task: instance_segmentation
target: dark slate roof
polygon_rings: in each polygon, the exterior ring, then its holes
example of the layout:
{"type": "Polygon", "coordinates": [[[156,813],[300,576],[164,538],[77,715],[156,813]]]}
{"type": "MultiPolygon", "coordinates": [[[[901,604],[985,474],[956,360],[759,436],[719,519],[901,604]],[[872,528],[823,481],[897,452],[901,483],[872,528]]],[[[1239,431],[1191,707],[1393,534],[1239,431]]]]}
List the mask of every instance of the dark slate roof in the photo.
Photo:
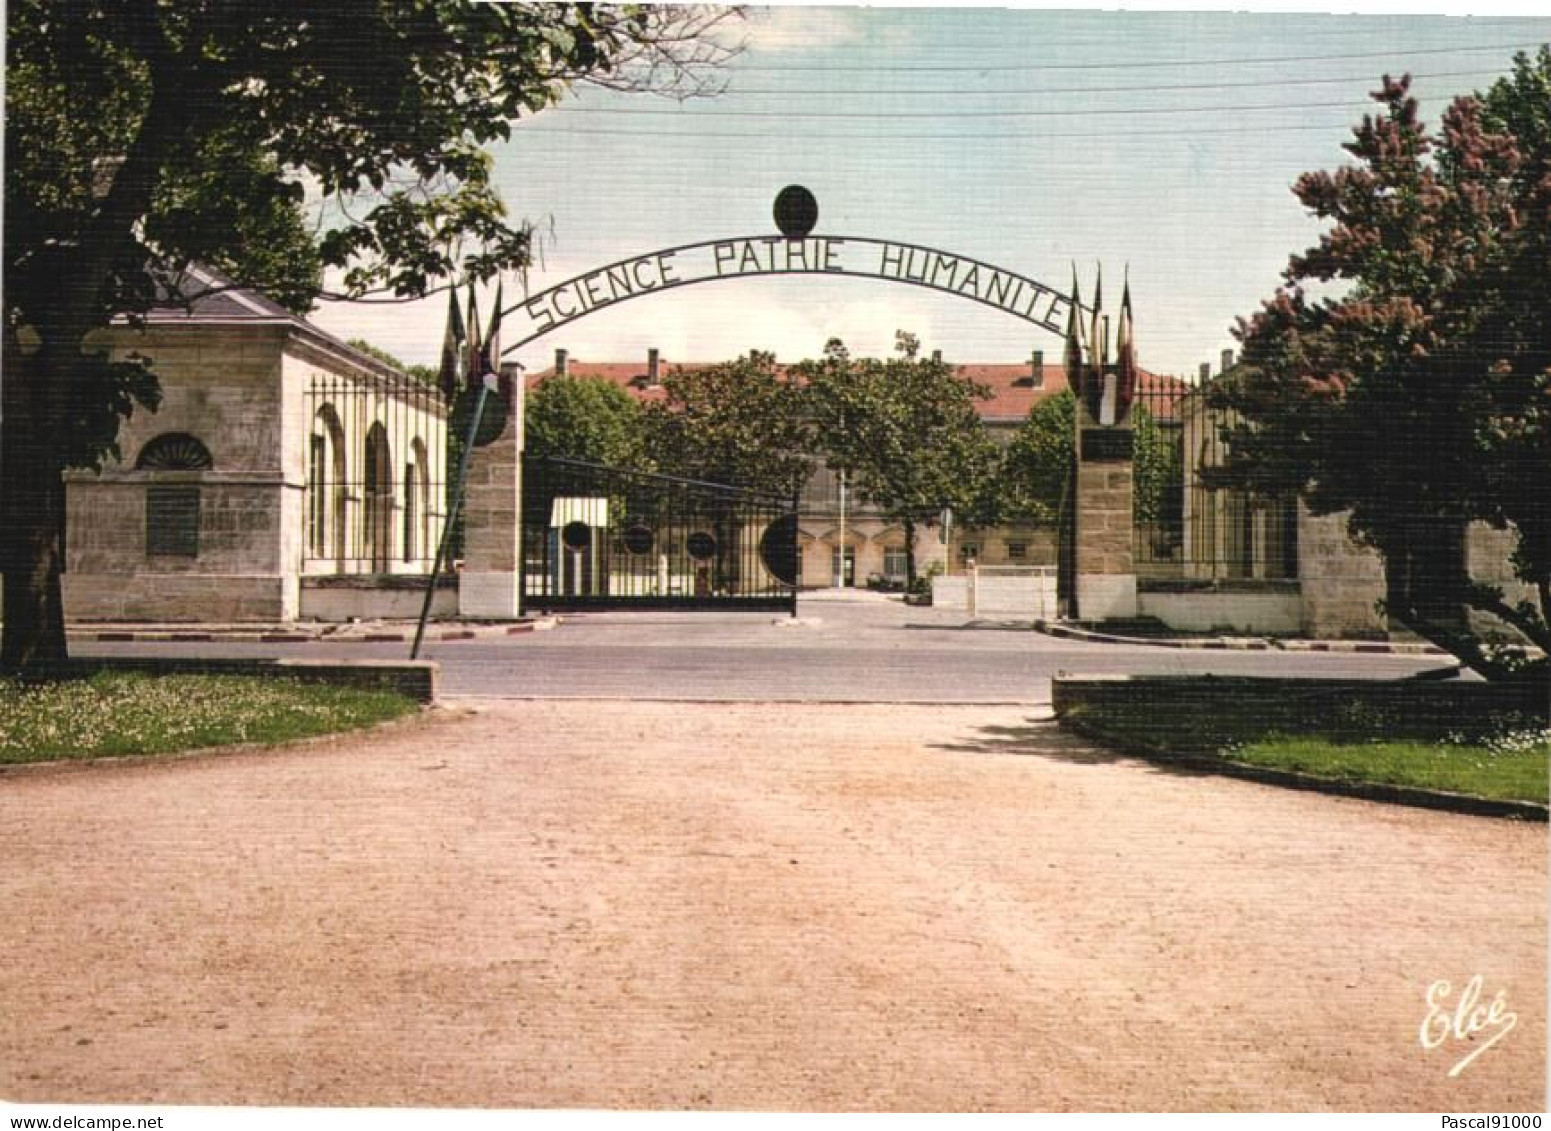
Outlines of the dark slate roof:
{"type": "Polygon", "coordinates": [[[263,325],[285,325],[299,335],[338,353],[378,375],[399,380],[412,380],[400,370],[360,351],[254,289],[240,286],[219,271],[203,265],[191,265],[183,278],[180,288],[185,301],[174,300],[170,294],[143,316],[147,326],[166,327],[172,326],[207,327],[238,324],[263,325]]]}

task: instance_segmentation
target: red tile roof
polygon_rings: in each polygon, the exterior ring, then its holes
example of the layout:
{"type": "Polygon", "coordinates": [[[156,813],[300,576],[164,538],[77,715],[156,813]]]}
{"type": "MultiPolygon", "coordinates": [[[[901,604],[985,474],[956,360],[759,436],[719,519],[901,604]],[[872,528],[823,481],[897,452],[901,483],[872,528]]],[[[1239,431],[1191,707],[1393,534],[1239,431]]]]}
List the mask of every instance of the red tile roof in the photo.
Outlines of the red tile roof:
{"type": "MultiPolygon", "coordinates": [[[[958,374],[990,389],[991,397],[976,404],[985,421],[1023,421],[1038,402],[1065,389],[1067,385],[1063,366],[1046,364],[1042,368],[1042,383],[1036,386],[1030,380],[1032,367],[1027,362],[1014,364],[996,363],[971,363],[955,366],[958,374]]],[[[589,362],[570,357],[566,363],[569,377],[602,379],[623,388],[641,402],[660,401],[665,395],[662,387],[648,387],[646,362],[589,362]]],[[[1139,372],[1138,391],[1162,398],[1170,408],[1193,388],[1177,378],[1154,374],[1144,370],[1139,372]]],[[[695,362],[676,364],[661,360],[659,373],[664,376],[677,369],[697,369],[713,363],[695,362]]],[[[556,369],[552,368],[525,374],[526,387],[530,390],[544,380],[555,375],[556,369]]]]}

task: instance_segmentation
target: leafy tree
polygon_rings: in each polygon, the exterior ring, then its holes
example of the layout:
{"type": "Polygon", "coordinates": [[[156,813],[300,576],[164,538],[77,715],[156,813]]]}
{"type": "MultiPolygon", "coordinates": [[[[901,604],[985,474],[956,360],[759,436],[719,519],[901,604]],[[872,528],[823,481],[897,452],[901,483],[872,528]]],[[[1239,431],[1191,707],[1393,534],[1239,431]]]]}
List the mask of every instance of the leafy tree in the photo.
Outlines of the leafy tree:
{"type": "Polygon", "coordinates": [[[1182,438],[1178,430],[1167,427],[1138,403],[1132,410],[1133,435],[1134,513],[1136,522],[1156,525],[1166,530],[1183,531],[1183,465],[1182,438]]]}
{"type": "MultiPolygon", "coordinates": [[[[1075,440],[1075,397],[1069,389],[1039,400],[1006,449],[997,476],[995,521],[1014,521],[1054,527],[1072,504],[1070,478],[1075,440]]],[[[1161,424],[1138,403],[1131,410],[1133,433],[1134,514],[1136,521],[1178,531],[1182,520],[1182,457],[1176,434],[1161,424]]]]}
{"type": "Polygon", "coordinates": [[[950,507],[963,514],[972,510],[994,473],[998,455],[974,404],[990,391],[958,376],[946,362],[918,357],[918,340],[902,331],[896,337],[898,356],[887,359],[853,359],[839,339],[828,343],[822,360],[794,367],[804,384],[816,444],[834,468],[846,470],[863,497],[904,527],[908,582],[915,581],[914,543],[917,524],[950,507]]]}
{"type": "Polygon", "coordinates": [[[529,262],[530,228],[507,220],[482,145],[509,137],[513,123],[554,103],[573,81],[699,93],[714,87],[719,50],[709,35],[726,10],[580,4],[495,4],[458,0],[297,0],[279,5],[169,0],[15,0],[7,6],[4,257],[3,431],[0,435],[0,567],[4,580],[4,635],[0,661],[11,666],[47,661],[66,654],[60,586],[64,507],[63,468],[97,467],[113,448],[122,417],[158,403],[153,358],[107,362],[95,334],[119,314],[134,320],[163,296],[180,297],[185,266],[198,260],[301,311],[322,292],[324,268],[338,271],[344,298],[377,292],[410,299],[463,277],[482,279],[529,262]]]}
{"type": "Polygon", "coordinates": [[[996,480],[996,516],[999,521],[1023,522],[1054,528],[1071,501],[1070,494],[1073,489],[1070,479],[1074,448],[1075,410],[1076,398],[1070,390],[1064,389],[1057,394],[1043,398],[1033,407],[1004,452],[996,480]]]}
{"type": "MultiPolygon", "coordinates": [[[[1499,679],[1523,674],[1516,658],[1493,647],[1467,613],[1494,618],[1551,651],[1551,317],[1551,48],[1516,58],[1513,73],[1483,95],[1456,99],[1433,134],[1419,120],[1408,77],[1389,79],[1374,95],[1382,110],[1364,118],[1345,147],[1356,161],[1340,170],[1304,174],[1293,189],[1308,210],[1331,225],[1315,247],[1292,257],[1278,292],[1236,330],[1244,348],[1238,372],[1218,387],[1212,400],[1241,421],[1228,431],[1229,457],[1217,481],[1266,491],[1301,490],[1315,514],[1348,511],[1351,531],[1383,554],[1390,580],[1385,610],[1399,622],[1451,651],[1479,673],[1499,679]],[[1467,524],[1477,520],[1517,533],[1514,568],[1540,599],[1515,603],[1467,573],[1460,542],[1467,524]]],[[[1545,661],[1526,678],[1545,678],[1545,661]]]]}
{"type": "Polygon", "coordinates": [[[755,351],[730,362],[691,369],[676,368],[663,377],[664,398],[645,407],[648,452],[654,465],[664,473],[751,488],[787,498],[796,493],[812,471],[802,394],[780,371],[772,354],[755,351]]]}
{"type": "Polygon", "coordinates": [[[611,466],[639,468],[645,463],[646,432],[641,407],[626,391],[603,379],[552,376],[539,383],[529,394],[526,411],[525,449],[529,455],[573,459],[611,466]]]}
{"type": "Polygon", "coordinates": [[[360,338],[352,338],[346,343],[351,347],[406,374],[418,382],[435,386],[438,381],[438,371],[433,367],[419,364],[409,365],[390,352],[360,338]]]}

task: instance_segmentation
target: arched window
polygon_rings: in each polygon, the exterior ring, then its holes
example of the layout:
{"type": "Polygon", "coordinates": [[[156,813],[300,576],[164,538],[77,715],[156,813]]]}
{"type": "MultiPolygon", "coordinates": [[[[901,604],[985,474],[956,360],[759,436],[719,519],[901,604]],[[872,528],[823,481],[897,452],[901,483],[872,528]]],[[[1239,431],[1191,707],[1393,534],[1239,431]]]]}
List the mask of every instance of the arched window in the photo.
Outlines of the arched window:
{"type": "Polygon", "coordinates": [[[345,460],[346,456],[343,427],[333,406],[326,403],[316,411],[309,440],[307,477],[307,548],[309,557],[315,559],[332,559],[339,568],[345,555],[347,490],[345,460]]]}
{"type": "Polygon", "coordinates": [[[430,536],[429,491],[430,476],[426,444],[417,436],[411,443],[409,460],[406,464],[403,491],[403,532],[404,562],[410,563],[429,557],[432,552],[430,536]]]}
{"type": "Polygon", "coordinates": [[[143,446],[136,461],[135,470],[164,471],[205,471],[213,468],[213,460],[206,446],[194,436],[180,432],[169,432],[157,436],[143,446]]]}
{"type": "Polygon", "coordinates": [[[415,462],[410,462],[405,465],[403,488],[403,559],[405,563],[411,563],[416,559],[418,546],[418,523],[419,511],[418,506],[419,476],[415,462]]]}
{"type": "MultiPolygon", "coordinates": [[[[199,552],[200,490],[198,484],[151,484],[146,487],[145,514],[145,553],[149,556],[197,557],[199,552]]],[[[188,433],[170,432],[156,436],[142,447],[135,464],[136,471],[157,472],[201,472],[213,469],[213,459],[203,443],[188,433]]]]}
{"type": "Polygon", "coordinates": [[[386,428],[380,421],[372,424],[366,435],[364,451],[365,492],[363,516],[364,536],[373,572],[387,572],[391,558],[393,494],[391,455],[386,428]]]}

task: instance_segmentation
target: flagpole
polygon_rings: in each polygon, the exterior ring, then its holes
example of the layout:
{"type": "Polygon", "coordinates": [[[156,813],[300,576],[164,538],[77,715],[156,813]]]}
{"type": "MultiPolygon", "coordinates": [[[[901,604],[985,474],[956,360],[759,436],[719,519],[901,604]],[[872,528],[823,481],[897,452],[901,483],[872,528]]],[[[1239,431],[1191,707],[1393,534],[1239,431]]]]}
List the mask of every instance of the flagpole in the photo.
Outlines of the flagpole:
{"type": "Polygon", "coordinates": [[[447,515],[423,601],[410,656],[411,661],[418,658],[439,575],[446,556],[446,551],[462,505],[468,468],[488,396],[495,389],[498,379],[495,374],[487,372],[482,380],[461,453],[452,504],[447,515]]]}

